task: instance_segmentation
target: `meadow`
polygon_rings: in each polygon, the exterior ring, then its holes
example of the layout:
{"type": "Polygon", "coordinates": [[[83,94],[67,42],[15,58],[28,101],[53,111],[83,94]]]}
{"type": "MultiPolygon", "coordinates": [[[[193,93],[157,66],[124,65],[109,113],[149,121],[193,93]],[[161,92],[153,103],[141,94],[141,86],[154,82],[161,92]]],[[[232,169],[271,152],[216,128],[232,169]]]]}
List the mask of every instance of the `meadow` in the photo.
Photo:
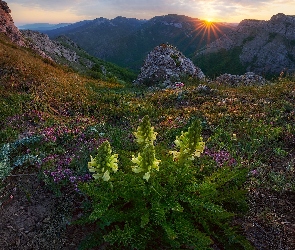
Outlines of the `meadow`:
{"type": "MultiPolygon", "coordinates": [[[[285,238],[281,240],[282,250],[294,247],[295,221],[291,210],[286,213],[286,206],[294,207],[295,177],[295,78],[291,76],[273,79],[263,86],[232,87],[219,85],[213,81],[209,83],[189,80],[174,89],[159,89],[137,86],[115,79],[107,81],[80,75],[70,69],[41,58],[28,49],[17,47],[1,36],[0,41],[0,171],[1,191],[5,190],[4,180],[11,175],[26,173],[38,173],[38,177],[57,196],[65,197],[72,192],[82,201],[83,217],[72,223],[83,224],[96,224],[98,230],[81,244],[81,250],[106,244],[109,248],[134,249],[187,249],[217,249],[259,249],[257,238],[247,233],[246,222],[257,223],[263,228],[277,228],[285,238]],[[274,212],[271,204],[258,204],[256,197],[274,197],[283,197],[281,209],[274,212]],[[92,158],[102,162],[99,166],[89,164],[92,158]],[[203,91],[199,86],[204,83],[213,91],[203,91]],[[103,175],[112,164],[117,165],[103,175]],[[144,170],[134,169],[134,163],[144,170]],[[97,173],[98,178],[93,178],[93,173],[97,173]],[[146,171],[150,176],[142,175],[146,171]],[[91,171],[91,166],[98,167],[91,171]]],[[[2,197],[1,204],[7,199],[2,197]]]]}

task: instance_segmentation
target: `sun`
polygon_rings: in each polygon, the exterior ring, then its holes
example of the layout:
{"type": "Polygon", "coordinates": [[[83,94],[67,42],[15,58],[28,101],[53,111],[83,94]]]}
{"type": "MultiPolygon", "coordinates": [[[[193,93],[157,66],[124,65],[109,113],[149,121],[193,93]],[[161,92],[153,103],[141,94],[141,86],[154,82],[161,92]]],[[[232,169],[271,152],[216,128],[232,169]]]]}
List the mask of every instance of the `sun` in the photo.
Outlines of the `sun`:
{"type": "Polygon", "coordinates": [[[207,44],[211,42],[219,37],[223,34],[222,28],[222,24],[218,23],[214,18],[207,17],[202,20],[198,19],[195,23],[195,28],[196,34],[193,35],[199,40],[199,44],[207,44]]]}
{"type": "Polygon", "coordinates": [[[209,18],[205,19],[204,22],[205,26],[209,27],[213,25],[213,19],[209,18]]]}

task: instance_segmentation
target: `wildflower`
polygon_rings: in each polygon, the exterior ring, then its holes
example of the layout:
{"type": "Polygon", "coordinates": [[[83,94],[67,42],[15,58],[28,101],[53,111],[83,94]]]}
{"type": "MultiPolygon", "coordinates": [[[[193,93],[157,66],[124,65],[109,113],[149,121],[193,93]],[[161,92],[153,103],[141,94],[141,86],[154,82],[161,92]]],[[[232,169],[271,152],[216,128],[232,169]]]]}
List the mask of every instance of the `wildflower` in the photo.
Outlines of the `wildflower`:
{"type": "Polygon", "coordinates": [[[113,154],[112,156],[112,151],[110,145],[108,141],[106,141],[98,148],[98,152],[97,154],[94,158],[90,155],[91,160],[88,164],[88,168],[90,172],[94,173],[93,176],[96,179],[102,178],[105,182],[110,180],[110,173],[112,172],[116,173],[118,169],[118,163],[117,165],[118,159],[118,154],[113,154]]]}
{"type": "Polygon", "coordinates": [[[151,125],[148,116],[145,116],[140,126],[138,127],[137,132],[134,132],[134,134],[137,140],[138,144],[143,145],[145,145],[149,143],[151,144],[155,141],[157,134],[157,132],[154,132],[154,128],[151,125]]]}
{"type": "Polygon", "coordinates": [[[159,171],[159,166],[160,160],[157,160],[155,156],[155,152],[154,145],[153,143],[156,138],[157,133],[153,131],[155,130],[154,129],[151,125],[148,116],[145,116],[140,126],[138,127],[137,132],[134,133],[138,143],[141,147],[141,152],[137,154],[139,155],[137,157],[133,156],[131,161],[137,165],[131,167],[133,172],[138,173],[144,172],[143,178],[147,181],[149,180],[152,171],[155,170],[159,171]]]}
{"type": "Polygon", "coordinates": [[[182,132],[181,136],[177,136],[175,141],[174,142],[177,147],[179,147],[179,151],[170,151],[170,152],[173,156],[173,160],[177,161],[180,160],[184,160],[188,159],[193,161],[195,157],[200,157],[201,153],[203,153],[203,152],[205,148],[205,142],[203,142],[203,138],[200,136],[201,132],[201,127],[200,122],[194,122],[187,132],[182,132]]]}
{"type": "Polygon", "coordinates": [[[258,175],[258,173],[257,169],[253,169],[255,170],[251,170],[250,172],[252,176],[254,176],[258,175]]]}

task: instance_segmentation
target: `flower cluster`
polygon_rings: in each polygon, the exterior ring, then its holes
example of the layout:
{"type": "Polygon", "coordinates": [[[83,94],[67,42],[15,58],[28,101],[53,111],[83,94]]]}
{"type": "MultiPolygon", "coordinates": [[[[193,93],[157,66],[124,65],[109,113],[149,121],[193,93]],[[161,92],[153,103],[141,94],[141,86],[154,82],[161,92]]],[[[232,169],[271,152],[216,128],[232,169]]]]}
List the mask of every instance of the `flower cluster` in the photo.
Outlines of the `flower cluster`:
{"type": "Polygon", "coordinates": [[[97,155],[93,158],[91,155],[91,160],[92,161],[88,162],[88,167],[90,172],[94,173],[93,176],[96,180],[101,178],[105,181],[109,181],[110,179],[110,173],[112,172],[116,173],[118,169],[118,163],[117,165],[118,159],[118,154],[113,154],[112,156],[112,151],[110,145],[108,141],[105,141],[98,149],[97,155]]]}
{"type": "Polygon", "coordinates": [[[212,157],[215,162],[216,162],[217,166],[224,166],[226,164],[230,166],[232,166],[236,164],[236,160],[233,158],[229,152],[225,150],[215,151],[213,149],[209,149],[207,147],[204,153],[209,156],[212,157]]]}
{"type": "Polygon", "coordinates": [[[75,175],[74,171],[68,168],[64,169],[63,170],[60,166],[59,168],[53,171],[46,170],[43,172],[45,176],[49,177],[53,179],[54,184],[59,184],[63,181],[70,182],[74,187],[76,191],[80,191],[78,189],[78,183],[82,182],[86,182],[92,179],[91,175],[90,174],[86,174],[79,176],[75,175]]]}
{"type": "Polygon", "coordinates": [[[204,152],[205,146],[205,142],[203,142],[203,138],[199,135],[201,135],[201,127],[200,122],[196,121],[195,121],[188,130],[187,132],[183,132],[182,131],[181,136],[177,136],[175,142],[174,140],[175,145],[179,148],[179,151],[170,151],[170,152],[173,156],[173,160],[176,161],[180,161],[188,159],[193,161],[195,157],[200,157],[200,154],[204,152]]]}
{"type": "Polygon", "coordinates": [[[176,88],[180,88],[184,87],[184,83],[180,82],[175,82],[175,86],[176,88]]]}
{"type": "Polygon", "coordinates": [[[137,132],[133,132],[139,145],[141,149],[141,152],[139,152],[137,157],[133,156],[131,161],[137,165],[133,166],[132,167],[132,171],[136,173],[140,173],[142,172],[144,173],[143,178],[147,181],[149,180],[151,172],[155,170],[159,171],[159,166],[160,160],[157,160],[155,156],[154,142],[156,138],[157,133],[153,131],[155,130],[154,129],[151,125],[148,116],[145,116],[140,126],[138,127],[137,132]]]}

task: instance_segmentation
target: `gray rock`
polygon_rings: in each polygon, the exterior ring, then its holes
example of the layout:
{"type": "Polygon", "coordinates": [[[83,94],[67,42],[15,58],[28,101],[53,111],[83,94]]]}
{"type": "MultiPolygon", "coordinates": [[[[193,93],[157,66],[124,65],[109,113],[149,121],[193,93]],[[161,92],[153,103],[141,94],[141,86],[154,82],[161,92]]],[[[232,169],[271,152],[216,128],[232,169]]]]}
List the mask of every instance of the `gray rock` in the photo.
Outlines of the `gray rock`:
{"type": "Polygon", "coordinates": [[[254,74],[256,73],[250,72],[248,72],[243,75],[239,75],[223,74],[216,78],[213,82],[217,83],[221,85],[225,85],[234,87],[241,86],[246,86],[263,85],[267,83],[267,81],[261,76],[254,74]]]}
{"type": "MultiPolygon", "coordinates": [[[[47,58],[59,63],[73,66],[74,68],[80,64],[80,60],[83,60],[83,64],[90,68],[93,66],[93,62],[89,60],[82,59],[75,51],[66,47],[58,41],[52,40],[45,34],[36,31],[26,30],[21,30],[22,35],[27,39],[29,46],[36,51],[43,57],[47,58]]],[[[71,47],[79,49],[78,45],[68,38],[64,36],[62,38],[63,43],[71,45],[71,47]]]]}
{"type": "Polygon", "coordinates": [[[155,47],[154,50],[149,53],[144,62],[141,72],[138,76],[134,83],[135,84],[158,85],[158,84],[168,86],[175,82],[180,81],[184,77],[192,77],[196,79],[204,79],[205,77],[204,73],[197,67],[193,64],[191,60],[187,58],[179,51],[173,46],[168,44],[162,44],[162,45],[155,47]]]}

